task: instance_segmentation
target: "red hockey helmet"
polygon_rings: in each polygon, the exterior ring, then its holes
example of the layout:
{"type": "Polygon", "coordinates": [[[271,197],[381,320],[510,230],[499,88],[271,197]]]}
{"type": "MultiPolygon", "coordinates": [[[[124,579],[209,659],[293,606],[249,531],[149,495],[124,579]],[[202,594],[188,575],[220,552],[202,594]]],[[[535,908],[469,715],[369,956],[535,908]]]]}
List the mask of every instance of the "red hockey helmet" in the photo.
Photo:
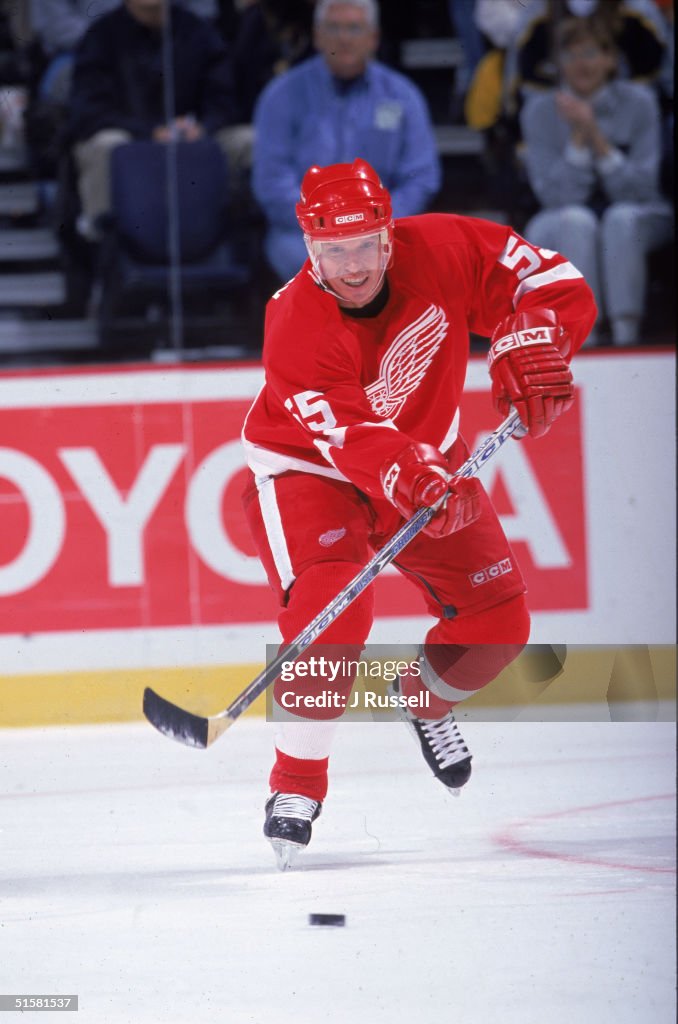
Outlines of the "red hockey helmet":
{"type": "Polygon", "coordinates": [[[372,294],[379,288],[392,257],[393,245],[393,223],[390,194],[381,182],[375,170],[364,160],[358,159],[351,163],[336,164],[325,167],[312,166],[306,173],[302,183],[300,200],[296,207],[296,215],[303,232],[307,250],[317,277],[324,288],[341,300],[347,299],[331,287],[328,282],[339,277],[337,251],[356,245],[360,246],[359,262],[365,270],[379,273],[371,282],[372,294]],[[360,238],[360,243],[350,240],[360,238]]]}
{"type": "Polygon", "coordinates": [[[357,159],[352,163],[335,164],[324,167],[313,166],[305,174],[302,182],[300,201],[296,206],[296,215],[305,237],[315,239],[330,239],[353,236],[390,227],[392,220],[392,215],[390,194],[381,182],[375,170],[365,160],[357,159]]]}

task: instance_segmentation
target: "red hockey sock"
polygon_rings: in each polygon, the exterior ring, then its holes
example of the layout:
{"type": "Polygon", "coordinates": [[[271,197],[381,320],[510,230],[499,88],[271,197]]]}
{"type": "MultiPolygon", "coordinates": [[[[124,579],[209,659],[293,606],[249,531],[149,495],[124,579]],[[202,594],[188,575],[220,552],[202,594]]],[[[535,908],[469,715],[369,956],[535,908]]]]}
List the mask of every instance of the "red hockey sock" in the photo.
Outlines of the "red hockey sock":
{"type": "Polygon", "coordinates": [[[321,801],[326,797],[328,786],[328,757],[317,760],[297,758],[284,753],[276,747],[276,761],[271,772],[269,783],[272,792],[291,793],[306,796],[314,800],[321,801]]]}
{"type": "MultiPolygon", "coordinates": [[[[522,594],[507,601],[476,614],[451,620],[441,620],[427,635],[424,653],[429,668],[437,677],[443,691],[446,685],[459,696],[444,698],[430,691],[429,706],[419,717],[426,719],[439,719],[460,701],[481,689],[499,675],[501,671],[519,655],[529,637],[529,614],[522,594]]],[[[425,688],[423,680],[411,676],[403,680],[403,693],[407,696],[418,696],[425,688]]]]}

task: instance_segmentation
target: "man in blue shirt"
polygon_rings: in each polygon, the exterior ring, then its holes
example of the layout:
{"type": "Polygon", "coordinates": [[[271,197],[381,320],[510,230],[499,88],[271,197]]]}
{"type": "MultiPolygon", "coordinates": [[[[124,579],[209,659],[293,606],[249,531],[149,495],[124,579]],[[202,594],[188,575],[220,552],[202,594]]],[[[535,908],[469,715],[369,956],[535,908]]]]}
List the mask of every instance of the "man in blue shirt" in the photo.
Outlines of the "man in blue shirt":
{"type": "Polygon", "coordinates": [[[325,165],[362,158],[374,166],[392,197],[394,217],[422,213],[441,186],[440,164],[428,110],[422,94],[410,80],[373,59],[379,42],[378,9],[375,0],[319,0],[314,11],[314,45],[319,54],[271,81],[261,95],[254,114],[255,135],[252,179],[253,191],[269,222],[264,251],[270,264],[283,282],[296,274],[307,255],[293,212],[304,172],[311,164],[325,165]]]}

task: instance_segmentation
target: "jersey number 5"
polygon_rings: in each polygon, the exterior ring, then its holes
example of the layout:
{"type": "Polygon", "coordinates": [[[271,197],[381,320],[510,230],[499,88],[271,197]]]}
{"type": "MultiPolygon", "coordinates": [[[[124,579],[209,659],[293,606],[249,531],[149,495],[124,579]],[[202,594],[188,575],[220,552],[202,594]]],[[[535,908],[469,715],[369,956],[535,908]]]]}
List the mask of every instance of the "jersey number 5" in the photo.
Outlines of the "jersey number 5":
{"type": "Polygon", "coordinates": [[[521,261],[527,261],[527,265],[516,271],[516,275],[520,281],[541,267],[542,260],[532,248],[517,236],[512,235],[498,259],[499,263],[514,270],[521,261]]]}
{"type": "Polygon", "coordinates": [[[312,390],[308,390],[297,394],[285,401],[285,407],[297,420],[310,429],[316,432],[322,432],[330,430],[336,426],[337,422],[329,404],[321,393],[312,390]]]}

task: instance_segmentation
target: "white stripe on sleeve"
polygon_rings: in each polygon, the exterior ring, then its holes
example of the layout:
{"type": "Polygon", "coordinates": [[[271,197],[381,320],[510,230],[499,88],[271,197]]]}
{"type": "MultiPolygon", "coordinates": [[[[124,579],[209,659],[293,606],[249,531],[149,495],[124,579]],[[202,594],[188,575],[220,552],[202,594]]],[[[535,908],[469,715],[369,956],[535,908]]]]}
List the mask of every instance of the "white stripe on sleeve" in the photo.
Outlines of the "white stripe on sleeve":
{"type": "Polygon", "coordinates": [[[583,275],[569,262],[565,262],[538,274],[531,275],[523,280],[517,288],[513,298],[514,310],[524,294],[558,281],[581,279],[583,275]]]}

